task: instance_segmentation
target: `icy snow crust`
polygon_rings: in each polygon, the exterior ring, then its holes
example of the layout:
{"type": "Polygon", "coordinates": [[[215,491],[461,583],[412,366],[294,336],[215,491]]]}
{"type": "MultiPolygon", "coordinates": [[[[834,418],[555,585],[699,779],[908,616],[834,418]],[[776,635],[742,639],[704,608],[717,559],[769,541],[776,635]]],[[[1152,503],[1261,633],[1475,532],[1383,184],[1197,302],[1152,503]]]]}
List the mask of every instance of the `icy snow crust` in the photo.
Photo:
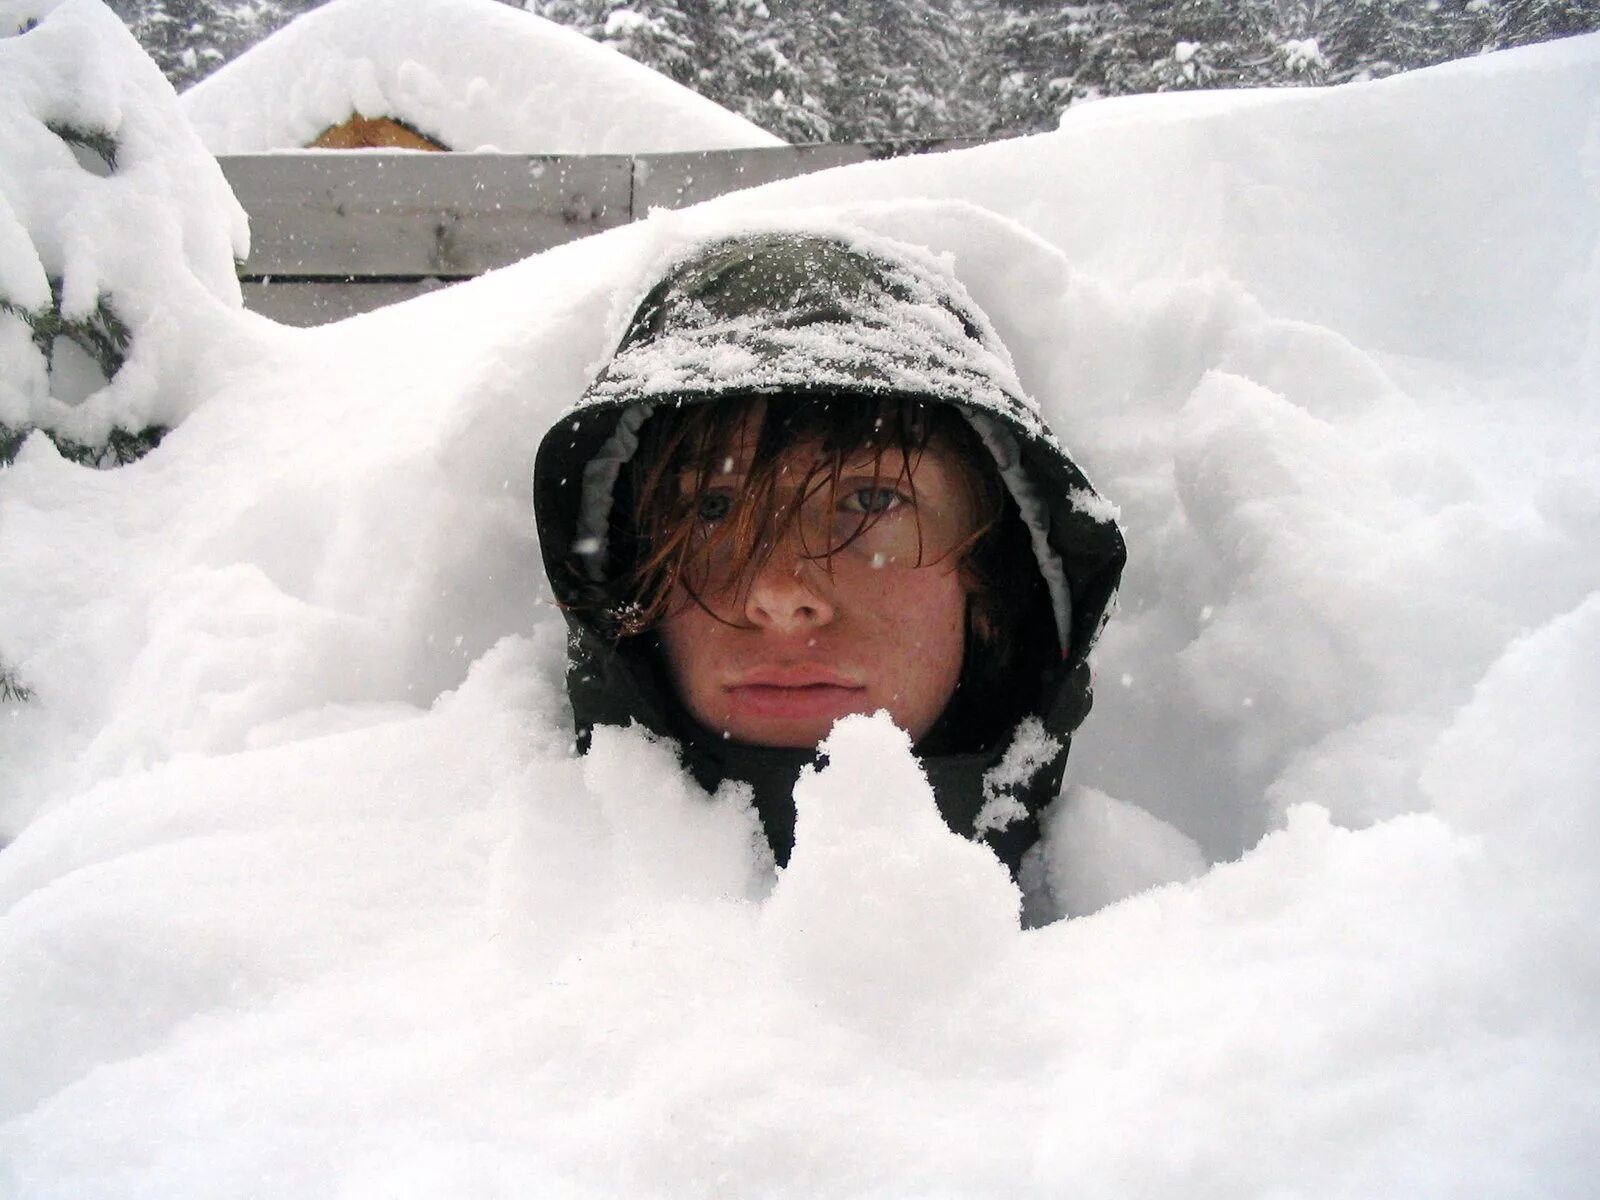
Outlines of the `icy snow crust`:
{"type": "Polygon", "coordinates": [[[0,722],[0,803],[15,840],[0,859],[0,1193],[27,1197],[464,1195],[1583,1196],[1592,1186],[1600,1054],[1600,796],[1600,444],[1600,38],[1329,92],[1095,104],[1050,136],[948,156],[851,168],[647,221],[335,328],[265,334],[243,314],[183,385],[209,398],[147,459],[114,473],[75,468],[37,437],[0,477],[0,653],[37,695],[0,722]],[[946,832],[901,734],[876,717],[843,721],[801,787],[794,860],[776,880],[737,788],[708,799],[640,731],[602,730],[585,760],[570,755],[561,622],[538,575],[527,488],[534,445],[610,352],[644,281],[691,243],[741,228],[795,225],[920,246],[944,261],[992,318],[1028,391],[1122,517],[1132,554],[1122,605],[1095,653],[1099,694],[1030,877],[1035,899],[1079,916],[1023,933],[1008,876],[981,848],[946,832]]]}
{"type": "Polygon", "coordinates": [[[775,135],[631,59],[564,27],[492,0],[335,0],[302,16],[183,93],[182,107],[213,154],[233,154],[302,147],[354,114],[397,119],[456,151],[493,150],[524,153],[635,153],[783,145],[775,135]]]}

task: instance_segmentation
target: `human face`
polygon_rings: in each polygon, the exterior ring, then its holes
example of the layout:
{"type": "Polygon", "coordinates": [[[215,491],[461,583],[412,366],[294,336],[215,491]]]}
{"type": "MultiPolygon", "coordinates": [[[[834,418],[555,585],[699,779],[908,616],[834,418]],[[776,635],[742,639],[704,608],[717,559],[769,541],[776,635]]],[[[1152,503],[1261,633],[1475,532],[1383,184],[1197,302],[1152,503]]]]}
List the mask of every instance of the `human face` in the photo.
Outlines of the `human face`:
{"type": "MultiPolygon", "coordinates": [[[[950,701],[963,666],[968,585],[958,552],[978,521],[966,471],[954,450],[934,441],[907,461],[896,451],[885,451],[875,473],[872,458],[847,462],[833,488],[825,485],[802,498],[798,482],[782,502],[801,507],[768,557],[751,573],[713,561],[698,603],[679,586],[659,629],[678,698],[703,727],[741,743],[777,747],[815,747],[841,716],[885,710],[916,742],[930,730],[950,701]],[[879,514],[867,533],[827,558],[815,555],[832,530],[853,530],[866,511],[879,514]]],[[[726,520],[738,501],[745,468],[739,456],[731,456],[725,472],[713,476],[701,521],[726,520]]],[[[780,478],[805,479],[817,457],[813,448],[793,447],[779,463],[780,478]]]]}

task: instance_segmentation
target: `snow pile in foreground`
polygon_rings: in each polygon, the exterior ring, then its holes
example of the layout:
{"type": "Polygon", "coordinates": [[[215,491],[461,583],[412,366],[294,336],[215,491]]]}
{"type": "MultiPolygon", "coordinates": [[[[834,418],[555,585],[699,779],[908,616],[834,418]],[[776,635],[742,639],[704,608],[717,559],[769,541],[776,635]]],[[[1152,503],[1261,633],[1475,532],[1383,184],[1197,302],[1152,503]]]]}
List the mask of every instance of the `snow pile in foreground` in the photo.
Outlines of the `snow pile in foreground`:
{"type": "Polygon", "coordinates": [[[526,153],[637,153],[780,145],[782,140],[691,90],[581,34],[493,0],[336,0],[304,14],[185,92],[181,104],[208,148],[220,155],[302,147],[358,112],[367,117],[392,117],[457,151],[490,150],[526,153]]]}
{"type": "Polygon", "coordinates": [[[0,650],[37,697],[0,711],[0,811],[19,836],[0,861],[0,1190],[25,1196],[874,1194],[878,1195],[1581,1196],[1591,1187],[1600,1033],[1597,969],[1600,589],[1600,336],[1600,38],[1329,92],[1094,105],[1049,137],[814,176],[577,242],[486,278],[339,325],[259,340],[243,315],[201,406],[149,458],[114,473],[73,468],[37,437],[0,477],[0,650]],[[697,794],[661,743],[618,729],[572,758],[561,679],[563,631],[538,574],[526,492],[534,445],[611,347],[642,280],[691,239],[792,222],[907,242],[944,255],[1012,349],[1020,376],[1124,520],[1132,556],[1122,607],[1096,653],[1098,698],[1049,821],[1048,884],[1073,919],[1023,933],[1005,872],[941,826],[900,734],[866,717],[836,727],[825,768],[801,782],[795,858],[774,880],[747,810],[697,794]]]}

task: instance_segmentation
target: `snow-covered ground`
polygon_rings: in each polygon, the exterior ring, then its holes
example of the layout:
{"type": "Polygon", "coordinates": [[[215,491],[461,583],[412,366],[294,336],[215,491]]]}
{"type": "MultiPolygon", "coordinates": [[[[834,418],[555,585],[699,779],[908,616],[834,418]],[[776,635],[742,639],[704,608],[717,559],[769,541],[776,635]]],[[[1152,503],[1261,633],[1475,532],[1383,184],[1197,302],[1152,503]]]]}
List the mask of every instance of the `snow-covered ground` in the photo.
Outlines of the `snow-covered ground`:
{"type": "Polygon", "coordinates": [[[234,154],[303,147],[356,112],[368,117],[392,117],[457,151],[490,150],[526,153],[637,153],[781,145],[783,140],[647,67],[559,25],[492,0],[335,0],[298,18],[182,94],[181,106],[212,154],[234,154]]]}
{"type": "MultiPolygon", "coordinates": [[[[695,1195],[1578,1197],[1592,1194],[1600,1103],[1600,554],[1600,38],[1586,38],[1340,90],[1116,100],[1073,110],[1056,135],[810,176],[570,244],[496,274],[330,328],[291,331],[191,290],[136,325],[150,369],[99,403],[176,388],[186,420],[142,462],[99,474],[66,463],[38,436],[0,476],[0,656],[36,695],[0,711],[0,963],[0,1194],[33,1197],[695,1195]],[[802,783],[795,858],[775,881],[754,852],[750,814],[697,795],[666,747],[617,729],[572,758],[561,678],[563,634],[537,566],[527,484],[534,445],[610,349],[643,279],[692,238],[777,223],[896,238],[944,254],[1011,346],[1022,378],[1123,519],[1132,555],[1122,605],[1096,653],[1098,697],[1048,825],[1051,881],[1073,919],[1022,932],[1011,882],[984,851],[945,832],[900,737],[873,719],[838,726],[825,770],[802,783]]],[[[230,210],[149,176],[149,197],[226,232],[230,210]]],[[[89,0],[68,0],[34,32],[0,42],[14,61],[89,0]]],[[[130,205],[120,236],[138,244],[150,206],[130,205]]]]}

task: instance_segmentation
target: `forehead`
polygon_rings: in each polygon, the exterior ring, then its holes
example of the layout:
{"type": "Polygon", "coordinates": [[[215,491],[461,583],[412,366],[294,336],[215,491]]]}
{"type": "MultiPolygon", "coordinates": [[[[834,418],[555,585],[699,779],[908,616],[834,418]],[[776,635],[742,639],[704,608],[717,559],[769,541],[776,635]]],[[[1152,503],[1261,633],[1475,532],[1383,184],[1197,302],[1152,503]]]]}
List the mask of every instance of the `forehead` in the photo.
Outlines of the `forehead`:
{"type": "Polygon", "coordinates": [[[775,463],[786,469],[799,468],[807,472],[864,467],[893,471],[920,470],[924,461],[948,462],[959,467],[964,455],[948,438],[939,435],[925,410],[869,401],[806,403],[780,408],[759,397],[704,415],[701,430],[681,443],[675,456],[680,470],[718,474],[740,474],[775,463]]]}

